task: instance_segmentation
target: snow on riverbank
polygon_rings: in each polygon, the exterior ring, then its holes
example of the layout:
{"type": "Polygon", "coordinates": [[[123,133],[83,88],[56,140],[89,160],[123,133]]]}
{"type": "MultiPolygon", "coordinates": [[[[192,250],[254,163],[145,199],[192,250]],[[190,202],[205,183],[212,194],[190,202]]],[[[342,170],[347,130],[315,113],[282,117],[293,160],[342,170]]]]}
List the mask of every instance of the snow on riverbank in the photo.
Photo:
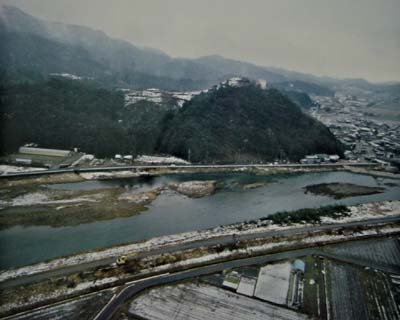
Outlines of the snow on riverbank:
{"type": "Polygon", "coordinates": [[[122,178],[126,178],[137,177],[145,175],[149,175],[149,173],[145,172],[139,172],[141,171],[136,172],[134,171],[126,170],[124,171],[105,171],[91,172],[87,172],[79,173],[79,176],[86,180],[109,179],[122,178]]]}
{"type": "MultiPolygon", "coordinates": [[[[268,232],[299,228],[307,226],[311,226],[311,224],[276,225],[267,220],[256,223],[242,223],[200,231],[190,232],[160,237],[137,243],[119,246],[95,252],[90,252],[67,257],[20,268],[3,271],[0,275],[0,282],[17,277],[31,275],[50,270],[105,259],[136,252],[140,252],[152,250],[163,247],[198,241],[213,238],[225,236],[268,232]]],[[[395,216],[400,216],[400,201],[390,201],[378,203],[370,203],[350,207],[350,216],[337,219],[322,218],[322,224],[338,223],[342,223],[395,216]]]]}
{"type": "Polygon", "coordinates": [[[48,170],[45,168],[29,167],[25,167],[6,165],[0,165],[0,175],[4,175],[12,173],[25,172],[37,171],[41,171],[48,170]]]}
{"type": "Polygon", "coordinates": [[[344,216],[338,219],[335,219],[327,217],[322,217],[320,221],[324,224],[335,223],[344,223],[363,220],[370,219],[374,219],[383,217],[387,217],[400,215],[400,201],[385,201],[387,202],[367,203],[349,207],[350,211],[350,215],[346,217],[344,216]]]}
{"type": "Polygon", "coordinates": [[[0,208],[15,207],[22,206],[43,205],[66,204],[85,202],[94,202],[98,201],[97,196],[95,195],[91,197],[80,197],[68,199],[56,200],[52,199],[52,195],[48,193],[44,192],[33,192],[18,196],[10,201],[6,201],[0,200],[0,208]]]}
{"type": "Polygon", "coordinates": [[[155,156],[141,155],[136,158],[135,157],[135,161],[144,163],[149,164],[190,164],[189,162],[179,158],[171,156],[167,157],[155,156]]]}

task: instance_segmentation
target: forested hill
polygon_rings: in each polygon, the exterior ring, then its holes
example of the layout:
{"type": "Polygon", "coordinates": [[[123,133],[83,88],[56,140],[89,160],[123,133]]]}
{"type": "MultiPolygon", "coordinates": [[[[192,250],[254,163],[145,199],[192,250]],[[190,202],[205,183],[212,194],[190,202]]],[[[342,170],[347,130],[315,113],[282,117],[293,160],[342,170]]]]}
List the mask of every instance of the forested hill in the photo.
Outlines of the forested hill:
{"type": "Polygon", "coordinates": [[[161,148],[164,152],[187,158],[190,150],[191,160],[196,162],[200,161],[209,162],[217,161],[226,162],[264,161],[279,158],[298,160],[307,154],[319,153],[342,154],[340,145],[333,135],[324,125],[305,114],[288,98],[275,89],[263,90],[253,84],[241,87],[235,87],[225,86],[197,96],[184,106],[172,120],[168,123],[162,139],[161,148]]]}
{"type": "Polygon", "coordinates": [[[266,161],[281,157],[296,160],[308,153],[341,153],[338,143],[326,127],[303,113],[300,108],[275,89],[262,90],[251,83],[241,88],[226,86],[219,89],[212,89],[207,93],[200,94],[177,111],[171,106],[142,101],[132,105],[124,106],[124,97],[119,92],[98,88],[90,81],[75,81],[53,78],[48,81],[1,86],[1,100],[0,125],[3,153],[13,152],[21,145],[31,142],[37,143],[42,147],[71,149],[76,147],[87,153],[93,153],[100,157],[112,157],[117,154],[167,153],[186,158],[190,149],[192,162],[224,162],[266,161]]]}
{"type": "Polygon", "coordinates": [[[1,141],[0,145],[4,148],[3,152],[11,152],[24,143],[33,142],[39,143],[42,147],[63,148],[70,149],[74,147],[79,147],[88,152],[93,152],[100,156],[110,155],[127,147],[127,138],[125,133],[118,124],[118,114],[124,106],[123,96],[118,93],[96,88],[91,85],[80,82],[55,79],[49,81],[32,84],[24,84],[1,87],[1,141]]]}

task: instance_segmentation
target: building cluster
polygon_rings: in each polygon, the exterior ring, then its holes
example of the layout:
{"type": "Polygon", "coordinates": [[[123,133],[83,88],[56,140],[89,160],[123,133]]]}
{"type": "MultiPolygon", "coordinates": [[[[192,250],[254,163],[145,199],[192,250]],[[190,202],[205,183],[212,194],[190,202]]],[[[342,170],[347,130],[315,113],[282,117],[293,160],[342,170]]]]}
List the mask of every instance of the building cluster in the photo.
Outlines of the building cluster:
{"type": "Polygon", "coordinates": [[[338,161],[339,161],[340,157],[339,155],[316,154],[314,155],[308,155],[304,158],[300,160],[300,163],[303,164],[319,164],[334,163],[338,161]]]}
{"type": "Polygon", "coordinates": [[[7,156],[2,160],[6,163],[14,165],[27,166],[33,166],[44,167],[54,169],[64,168],[77,165],[81,161],[86,160],[90,160],[86,154],[78,152],[78,149],[70,150],[51,149],[45,148],[39,148],[34,144],[29,144],[19,148],[18,152],[7,156]]]}
{"type": "Polygon", "coordinates": [[[227,272],[223,276],[222,288],[223,287],[249,297],[254,297],[258,299],[286,306],[292,308],[300,308],[303,304],[303,296],[305,264],[303,260],[296,259],[295,261],[276,264],[269,264],[263,267],[259,268],[258,272],[253,270],[252,274],[247,273],[240,270],[227,272]]]}
{"type": "Polygon", "coordinates": [[[338,94],[333,97],[312,97],[319,105],[311,109],[311,115],[325,124],[331,131],[342,143],[346,148],[345,155],[347,160],[358,161],[370,161],[383,164],[384,165],[389,164],[392,160],[400,157],[400,122],[392,121],[385,121],[377,118],[367,117],[368,107],[372,102],[365,98],[357,98],[338,94]]]}
{"type": "MultiPolygon", "coordinates": [[[[182,107],[184,103],[191,100],[194,96],[198,95],[203,92],[207,92],[208,89],[193,91],[167,91],[155,88],[150,88],[142,90],[122,89],[119,90],[124,93],[125,99],[125,105],[135,104],[140,101],[149,101],[158,104],[165,104],[174,105],[177,107],[182,107]]],[[[219,84],[212,87],[212,89],[216,89],[227,86],[234,87],[240,87],[249,85],[253,82],[248,79],[240,77],[233,77],[224,81],[219,84]]],[[[267,81],[263,79],[259,79],[255,81],[256,85],[262,89],[267,89],[267,81]]]]}
{"type": "Polygon", "coordinates": [[[166,91],[154,88],[142,90],[120,89],[124,94],[125,98],[125,105],[135,104],[140,101],[149,101],[158,104],[167,104],[174,105],[177,107],[182,107],[184,103],[190,100],[195,96],[201,93],[202,91],[179,92],[177,91],[166,91]]]}

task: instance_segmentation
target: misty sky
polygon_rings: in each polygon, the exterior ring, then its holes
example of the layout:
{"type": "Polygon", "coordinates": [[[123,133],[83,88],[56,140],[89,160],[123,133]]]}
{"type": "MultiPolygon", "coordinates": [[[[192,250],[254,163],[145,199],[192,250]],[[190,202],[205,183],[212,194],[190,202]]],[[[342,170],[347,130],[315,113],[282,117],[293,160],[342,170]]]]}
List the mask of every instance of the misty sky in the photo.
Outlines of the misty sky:
{"type": "Polygon", "coordinates": [[[103,31],[112,36],[122,38],[138,45],[158,48],[175,57],[196,57],[213,54],[218,54],[226,57],[255,63],[261,65],[278,67],[320,75],[340,77],[365,78],[372,81],[400,80],[400,0],[216,0],[0,0],[1,2],[12,3],[35,16],[50,20],[89,26],[103,31]]]}

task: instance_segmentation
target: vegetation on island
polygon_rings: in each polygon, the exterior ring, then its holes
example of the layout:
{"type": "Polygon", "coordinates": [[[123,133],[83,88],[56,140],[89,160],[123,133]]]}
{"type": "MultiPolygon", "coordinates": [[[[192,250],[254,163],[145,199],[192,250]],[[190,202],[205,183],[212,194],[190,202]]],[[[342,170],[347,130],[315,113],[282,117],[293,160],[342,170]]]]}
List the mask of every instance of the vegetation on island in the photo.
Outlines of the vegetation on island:
{"type": "Polygon", "coordinates": [[[286,211],[278,212],[267,217],[261,220],[269,220],[276,224],[282,224],[305,223],[320,223],[322,217],[337,219],[351,215],[350,214],[350,210],[347,206],[341,205],[332,205],[328,206],[324,206],[319,208],[309,208],[301,209],[293,211],[286,211]]]}
{"type": "Polygon", "coordinates": [[[375,187],[365,186],[348,183],[323,183],[321,184],[309,185],[304,188],[306,192],[310,192],[317,195],[321,195],[333,197],[335,199],[341,199],[349,197],[369,195],[380,193],[383,193],[385,189],[380,187],[375,187]]]}

